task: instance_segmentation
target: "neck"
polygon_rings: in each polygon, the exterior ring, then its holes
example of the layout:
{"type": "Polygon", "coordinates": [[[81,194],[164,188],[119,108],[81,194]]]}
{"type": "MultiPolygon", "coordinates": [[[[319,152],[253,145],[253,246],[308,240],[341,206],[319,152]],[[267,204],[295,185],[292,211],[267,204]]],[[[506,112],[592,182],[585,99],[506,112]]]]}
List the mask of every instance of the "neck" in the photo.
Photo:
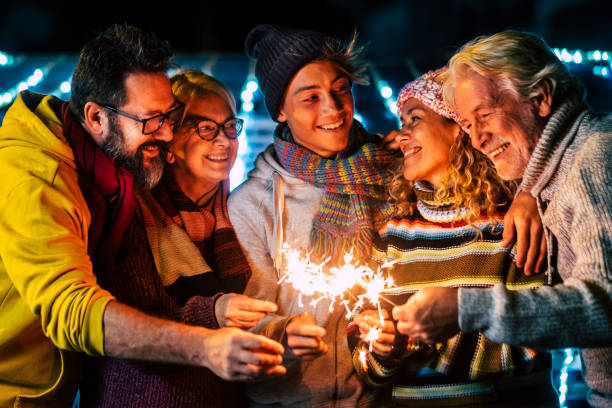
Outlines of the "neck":
{"type": "Polygon", "coordinates": [[[204,182],[190,174],[179,173],[175,167],[171,167],[175,180],[185,195],[195,203],[197,203],[202,197],[216,189],[219,183],[204,182]]]}

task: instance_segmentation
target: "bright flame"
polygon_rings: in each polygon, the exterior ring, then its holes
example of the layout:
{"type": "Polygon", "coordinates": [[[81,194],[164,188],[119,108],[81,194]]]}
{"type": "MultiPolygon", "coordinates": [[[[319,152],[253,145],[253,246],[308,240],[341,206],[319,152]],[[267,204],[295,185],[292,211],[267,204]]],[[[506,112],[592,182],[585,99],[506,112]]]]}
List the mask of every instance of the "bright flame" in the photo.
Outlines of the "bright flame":
{"type": "MultiPolygon", "coordinates": [[[[311,297],[310,305],[314,307],[318,302],[327,298],[330,302],[329,311],[333,311],[334,304],[342,304],[347,312],[346,317],[350,319],[351,311],[349,304],[351,298],[354,302],[353,308],[361,308],[368,299],[377,309],[382,327],[384,327],[384,320],[380,303],[384,291],[393,288],[394,282],[390,277],[385,278],[382,270],[390,267],[396,262],[386,262],[375,271],[355,260],[352,251],[343,256],[344,264],[340,266],[325,268],[330,259],[317,263],[312,261],[309,254],[304,255],[299,251],[291,248],[285,243],[282,250],[283,260],[282,274],[278,283],[290,284],[298,293],[298,305],[303,308],[303,296],[311,297]],[[356,295],[350,290],[360,286],[362,294],[356,295]]],[[[370,329],[365,339],[369,344],[369,350],[372,351],[373,343],[379,338],[382,328],[374,327],[370,329]]],[[[365,351],[361,351],[359,357],[363,367],[367,370],[365,351]]]]}

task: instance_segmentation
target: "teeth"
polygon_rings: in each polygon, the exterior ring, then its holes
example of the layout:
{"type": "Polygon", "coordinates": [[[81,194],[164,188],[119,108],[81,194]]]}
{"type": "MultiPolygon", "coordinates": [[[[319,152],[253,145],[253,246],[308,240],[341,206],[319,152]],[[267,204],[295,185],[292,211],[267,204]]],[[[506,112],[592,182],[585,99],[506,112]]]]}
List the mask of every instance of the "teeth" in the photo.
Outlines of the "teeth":
{"type": "Polygon", "coordinates": [[[404,158],[411,156],[417,153],[422,149],[416,145],[415,147],[407,148],[403,153],[404,158]]]}
{"type": "Polygon", "coordinates": [[[338,122],[326,125],[324,125],[318,126],[321,128],[327,130],[333,130],[338,128],[342,126],[344,122],[344,120],[341,120],[338,122]]]}
{"type": "Polygon", "coordinates": [[[157,150],[157,146],[143,146],[143,150],[148,150],[150,151],[157,150]]]}
{"type": "Polygon", "coordinates": [[[489,153],[489,156],[495,156],[499,154],[505,150],[509,147],[510,143],[505,143],[495,150],[489,153]]]}
{"type": "Polygon", "coordinates": [[[209,155],[208,154],[207,159],[211,160],[215,160],[220,161],[227,160],[229,157],[227,155],[221,156],[209,155]]]}

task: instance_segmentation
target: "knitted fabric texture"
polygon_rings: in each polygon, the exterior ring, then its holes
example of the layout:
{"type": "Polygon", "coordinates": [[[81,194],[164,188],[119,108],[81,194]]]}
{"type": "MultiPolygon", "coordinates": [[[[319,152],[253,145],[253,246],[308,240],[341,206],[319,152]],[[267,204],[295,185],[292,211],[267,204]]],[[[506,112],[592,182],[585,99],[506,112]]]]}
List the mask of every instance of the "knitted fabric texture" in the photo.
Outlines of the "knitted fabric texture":
{"type": "Polygon", "coordinates": [[[441,85],[436,79],[440,74],[444,72],[446,68],[441,68],[427,73],[417,79],[406,84],[401,90],[398,96],[397,103],[397,111],[399,116],[401,116],[401,110],[406,101],[411,98],[417,99],[426,106],[438,114],[459,123],[459,116],[443,102],[441,85]]]}
{"type": "MultiPolygon", "coordinates": [[[[85,366],[81,390],[80,406],[102,408],[122,407],[129,408],[154,407],[162,408],[183,407],[243,407],[247,405],[242,386],[238,383],[222,380],[207,368],[182,365],[148,362],[103,356],[91,359],[85,366]]],[[[191,280],[181,287],[186,302],[177,302],[168,287],[164,286],[153,262],[146,234],[139,222],[135,218],[126,232],[120,252],[113,273],[98,274],[100,285],[115,294],[118,301],[153,315],[195,326],[202,326],[211,329],[218,329],[214,314],[214,303],[217,296],[201,296],[201,285],[191,280]]],[[[215,287],[207,280],[208,289],[212,294],[221,291],[222,287],[215,287]]],[[[205,280],[209,272],[200,277],[205,280]]]]}
{"type": "MultiPolygon", "coordinates": [[[[372,257],[376,264],[392,261],[396,262],[389,273],[397,287],[384,296],[398,305],[404,303],[411,294],[427,286],[464,287],[488,287],[500,284],[512,289],[535,288],[546,284],[547,278],[543,274],[526,277],[514,264],[515,248],[502,248],[503,213],[494,214],[494,220],[483,217],[473,220],[473,225],[469,225],[463,218],[460,211],[448,211],[448,202],[436,203],[433,190],[420,185],[415,189],[418,204],[412,216],[390,220],[380,232],[380,238],[375,242],[372,257]]],[[[450,385],[482,380],[499,379],[508,376],[525,375],[536,369],[541,356],[534,350],[495,343],[479,332],[466,333],[461,332],[445,342],[436,350],[425,350],[407,357],[436,372],[424,377],[417,375],[418,371],[408,374],[404,372],[395,383],[404,392],[412,386],[431,386],[431,391],[422,399],[434,399],[449,397],[439,390],[450,385]],[[429,355],[425,359],[420,354],[429,355]]],[[[369,361],[378,357],[371,355],[365,370],[357,363],[355,368],[361,377],[371,384],[384,384],[390,380],[389,376],[397,376],[401,361],[379,360],[374,364],[369,361]]],[[[431,402],[429,406],[435,406],[438,401],[431,402]]]]}
{"type": "Polygon", "coordinates": [[[395,154],[382,148],[378,136],[368,134],[358,122],[354,121],[349,139],[349,148],[339,154],[336,160],[324,158],[293,142],[289,127],[283,123],[277,126],[274,137],[274,147],[280,163],[294,176],[325,190],[319,210],[314,220],[311,238],[311,247],[313,255],[322,259],[331,256],[334,261],[351,250],[359,257],[369,252],[373,238],[377,232],[394,213],[394,208],[388,201],[386,186],[391,180],[392,174],[389,167],[395,159],[395,154]]]}
{"type": "Polygon", "coordinates": [[[276,121],[279,113],[284,93],[294,75],[305,65],[323,56],[323,50],[327,44],[336,40],[316,31],[292,29],[268,24],[261,24],[252,29],[246,38],[245,45],[247,55],[256,60],[255,74],[262,92],[265,98],[265,103],[272,119],[276,121]]]}
{"type": "Polygon", "coordinates": [[[185,195],[169,172],[165,172],[161,182],[148,195],[145,191],[138,195],[144,223],[151,250],[160,276],[165,286],[172,285],[180,276],[189,277],[209,273],[218,277],[217,291],[242,292],[251,273],[246,259],[241,249],[228,217],[226,203],[228,192],[228,183],[225,179],[207,205],[203,207],[199,207],[185,195]]]}

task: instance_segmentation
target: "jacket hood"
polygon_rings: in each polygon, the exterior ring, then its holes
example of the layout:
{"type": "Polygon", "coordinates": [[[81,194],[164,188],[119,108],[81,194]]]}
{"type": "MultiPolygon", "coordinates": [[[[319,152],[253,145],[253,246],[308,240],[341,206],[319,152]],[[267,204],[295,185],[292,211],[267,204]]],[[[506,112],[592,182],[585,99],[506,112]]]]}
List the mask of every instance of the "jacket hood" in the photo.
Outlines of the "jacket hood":
{"type": "Polygon", "coordinates": [[[42,150],[70,164],[74,168],[74,155],[63,135],[63,124],[59,113],[63,101],[51,95],[43,95],[24,90],[17,97],[5,115],[0,131],[0,149],[10,147],[30,147],[38,150],[42,150]]]}

